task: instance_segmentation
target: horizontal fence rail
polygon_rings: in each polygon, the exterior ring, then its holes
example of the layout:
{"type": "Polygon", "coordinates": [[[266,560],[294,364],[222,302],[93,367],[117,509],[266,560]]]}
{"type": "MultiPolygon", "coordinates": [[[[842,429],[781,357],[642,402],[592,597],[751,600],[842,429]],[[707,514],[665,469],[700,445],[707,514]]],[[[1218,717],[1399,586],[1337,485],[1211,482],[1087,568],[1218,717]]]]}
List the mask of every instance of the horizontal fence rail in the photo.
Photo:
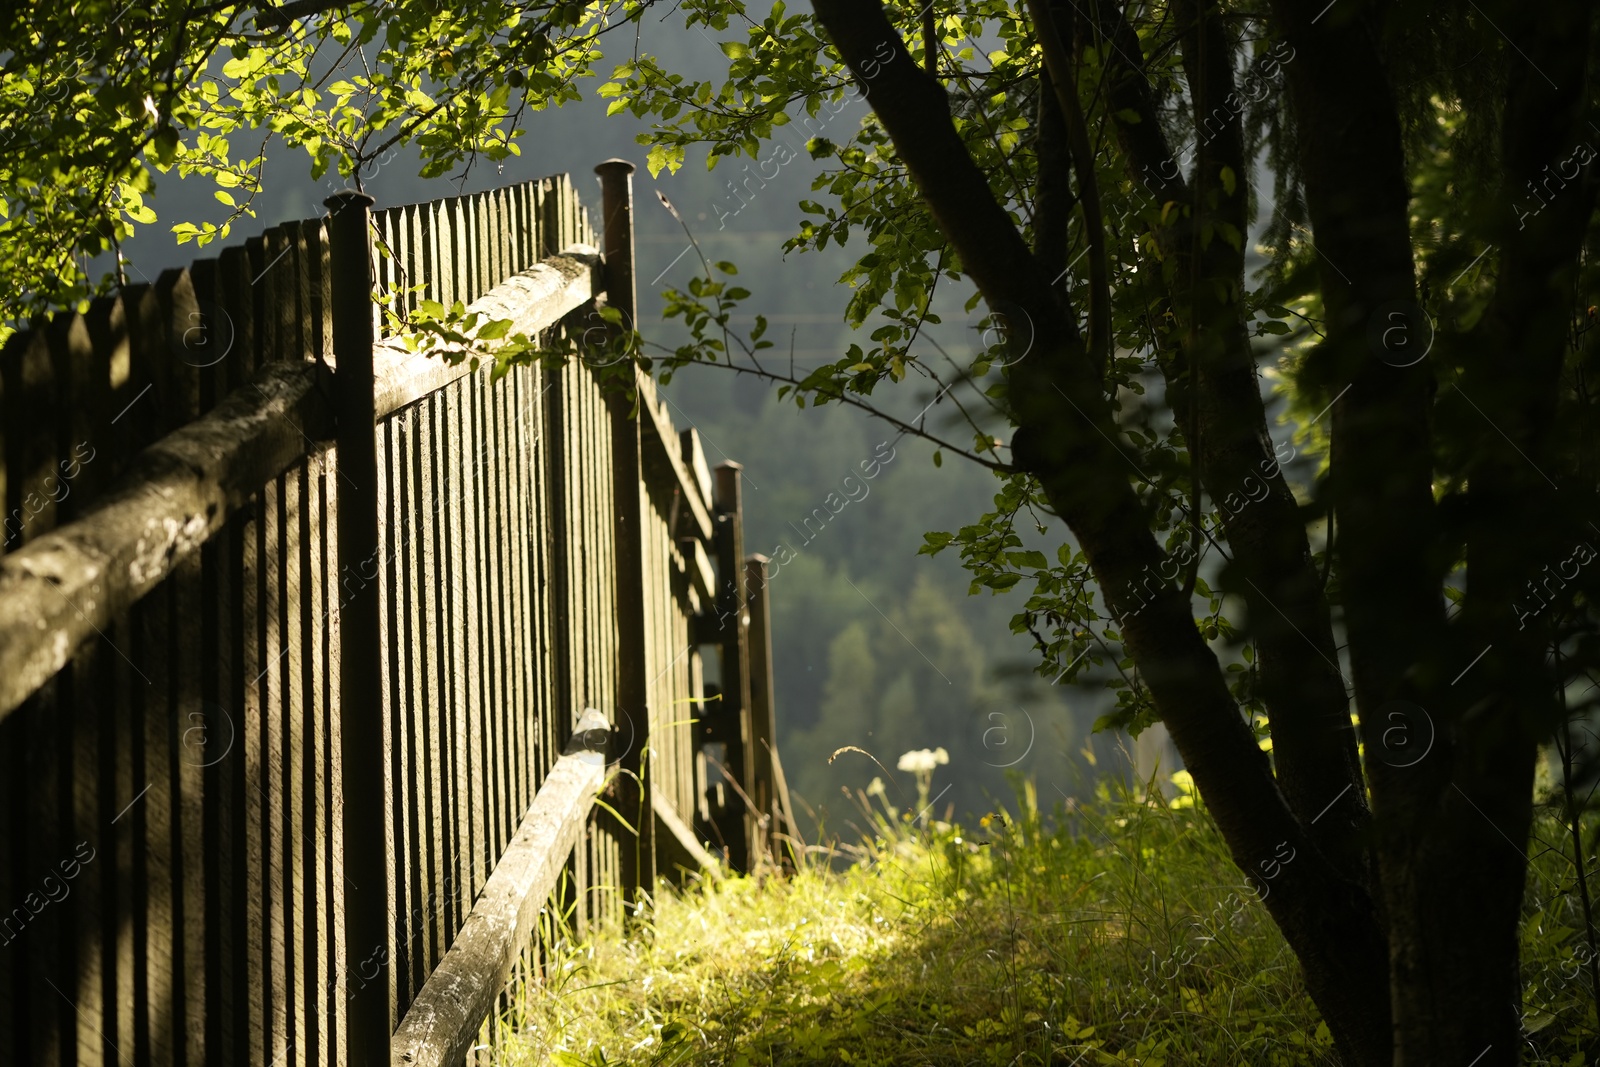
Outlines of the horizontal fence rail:
{"type": "Polygon", "coordinates": [[[736,464],[710,471],[694,431],[677,432],[647,376],[620,392],[588,355],[606,302],[634,318],[630,166],[601,164],[606,230],[597,236],[566,176],[371,213],[364,198],[341,195],[324,218],[288,224],[89,307],[36,322],[0,349],[0,494],[6,510],[0,570],[0,1063],[326,1065],[486,1062],[508,991],[540,976],[546,915],[610,923],[659,875],[776,855],[788,808],[771,744],[771,691],[765,603],[742,555],[736,464]],[[461,304],[554,345],[577,343],[579,358],[491,375],[408,350],[398,324],[424,300],[461,304]]]}

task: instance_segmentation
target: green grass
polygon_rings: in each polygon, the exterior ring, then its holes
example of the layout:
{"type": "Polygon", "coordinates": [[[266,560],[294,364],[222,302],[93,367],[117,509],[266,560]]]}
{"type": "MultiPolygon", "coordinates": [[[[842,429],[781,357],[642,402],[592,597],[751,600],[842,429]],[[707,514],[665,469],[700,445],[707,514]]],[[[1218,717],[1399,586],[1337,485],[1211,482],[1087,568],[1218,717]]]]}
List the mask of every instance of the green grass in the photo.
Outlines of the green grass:
{"type": "MultiPolygon", "coordinates": [[[[1320,1065],[1338,1062],[1286,944],[1230,860],[1211,822],[1182,789],[1144,800],[1106,790],[1083,802],[1058,802],[1050,819],[1041,818],[1031,785],[1021,786],[1018,815],[993,817],[971,830],[936,822],[925,828],[858,793],[872,839],[841,869],[821,855],[790,879],[768,876],[704,879],[682,891],[664,888],[627,930],[556,943],[545,980],[525,990],[508,1019],[499,1061],[511,1064],[750,1065],[808,1064],[939,1065],[1320,1065]]],[[[1536,836],[1524,945],[1527,969],[1545,977],[1529,983],[1529,1063],[1578,1064],[1573,1050],[1596,1033],[1578,914],[1561,827],[1545,817],[1536,836]]]]}

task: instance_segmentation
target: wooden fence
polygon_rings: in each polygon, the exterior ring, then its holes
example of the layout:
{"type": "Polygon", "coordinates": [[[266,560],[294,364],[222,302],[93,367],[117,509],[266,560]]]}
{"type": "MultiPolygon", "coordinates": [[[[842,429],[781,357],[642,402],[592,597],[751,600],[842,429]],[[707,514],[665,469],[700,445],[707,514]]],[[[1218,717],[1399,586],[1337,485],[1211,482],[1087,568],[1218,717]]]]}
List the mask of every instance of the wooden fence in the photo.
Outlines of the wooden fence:
{"type": "Polygon", "coordinates": [[[613,922],[657,876],[722,858],[742,869],[773,853],[788,807],[775,757],[762,558],[743,556],[738,465],[709,469],[694,430],[677,433],[646,376],[615,389],[582,339],[605,333],[600,304],[633,314],[631,165],[603,163],[604,255],[566,176],[374,214],[366,197],[341,193],[323,218],[291,224],[11,337],[0,356],[5,555],[0,556],[0,1064],[424,1065],[481,1062],[509,983],[537,976],[550,917],[613,922]],[[553,370],[518,368],[501,379],[407,351],[382,309],[403,313],[424,299],[461,303],[544,339],[577,338],[585,355],[553,370]]]}

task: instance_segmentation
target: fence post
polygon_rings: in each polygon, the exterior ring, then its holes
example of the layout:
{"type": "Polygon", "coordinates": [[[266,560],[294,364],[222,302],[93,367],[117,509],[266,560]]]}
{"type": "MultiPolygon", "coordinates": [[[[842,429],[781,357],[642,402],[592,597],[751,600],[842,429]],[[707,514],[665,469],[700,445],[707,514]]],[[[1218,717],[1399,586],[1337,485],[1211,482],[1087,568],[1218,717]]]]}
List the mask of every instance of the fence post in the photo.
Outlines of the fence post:
{"type": "MultiPolygon", "coordinates": [[[[345,890],[345,958],[338,963],[348,983],[353,976],[352,960],[362,963],[362,990],[346,998],[347,1062],[355,1067],[390,1067],[388,860],[384,822],[387,814],[381,685],[380,600],[375,582],[341,583],[339,684],[345,890]],[[380,969],[370,977],[364,969],[375,963],[380,969]]],[[[373,360],[374,330],[370,228],[371,196],[346,190],[327,199],[332,275],[333,353],[336,361],[337,467],[340,478],[337,520],[337,544],[341,575],[348,576],[358,563],[374,559],[379,552],[378,497],[373,360]]]]}
{"type": "Polygon", "coordinates": [[[715,470],[715,545],[720,588],[714,609],[718,613],[721,653],[721,710],[711,715],[709,739],[725,744],[725,770],[731,784],[729,803],[715,821],[729,852],[729,862],[735,869],[749,871],[758,852],[756,813],[750,809],[753,802],[750,751],[752,739],[748,639],[749,618],[744,577],[741,487],[742,465],[728,460],[715,470]]]}
{"type": "Polygon", "coordinates": [[[631,176],[635,169],[633,163],[614,157],[596,166],[595,171],[600,177],[602,188],[602,234],[607,300],[609,306],[618,308],[623,314],[622,329],[631,333],[636,327],[637,298],[634,271],[635,249],[631,176]]]}
{"type": "MultiPolygon", "coordinates": [[[[645,513],[640,424],[631,414],[632,405],[626,391],[615,382],[605,393],[611,428],[616,584],[616,618],[618,627],[617,726],[625,718],[632,726],[632,740],[621,756],[621,773],[617,779],[618,809],[638,829],[635,849],[622,849],[620,874],[626,901],[632,903],[653,889],[655,858],[650,778],[655,772],[649,761],[650,727],[645,626],[646,596],[643,517],[645,513]]],[[[602,184],[603,240],[607,302],[623,312],[621,336],[628,337],[634,328],[635,299],[633,274],[632,163],[614,158],[595,167],[602,184]]]]}
{"type": "Polygon", "coordinates": [[[745,589],[749,620],[747,640],[751,723],[750,774],[754,788],[750,795],[760,812],[771,820],[767,829],[766,844],[775,860],[792,870],[791,852],[783,847],[783,836],[797,836],[776,742],[774,684],[769,599],[766,592],[768,580],[767,557],[756,553],[745,560],[745,589]]]}

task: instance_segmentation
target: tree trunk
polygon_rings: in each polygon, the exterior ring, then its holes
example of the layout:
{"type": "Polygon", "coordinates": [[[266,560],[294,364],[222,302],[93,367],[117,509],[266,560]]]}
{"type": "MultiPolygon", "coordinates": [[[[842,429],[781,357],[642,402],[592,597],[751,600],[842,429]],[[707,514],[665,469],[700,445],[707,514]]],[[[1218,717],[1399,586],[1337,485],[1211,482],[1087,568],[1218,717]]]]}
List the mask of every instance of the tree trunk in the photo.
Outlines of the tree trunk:
{"type": "Polygon", "coordinates": [[[1033,348],[1009,368],[1008,394],[1019,425],[1012,446],[1016,465],[1033,472],[1083,548],[1112,613],[1123,620],[1123,638],[1239,867],[1263,890],[1269,910],[1305,967],[1309,989],[1330,1026],[1342,1055],[1351,1067],[1381,1067],[1391,1059],[1386,948],[1370,897],[1336,868],[1309,838],[1283,798],[1269,764],[1229,693],[1217,660],[1196,629],[1186,597],[1173,586],[1135,612],[1137,582],[1169,562],[1156,544],[1142,506],[1130,483],[1101,380],[1061,303],[954,131],[944,90],[917,68],[876,0],[817,0],[814,9],[843,58],[864,82],[873,71],[871,101],[925,200],[991,307],[1022,308],[1033,321],[1033,348]]]}

